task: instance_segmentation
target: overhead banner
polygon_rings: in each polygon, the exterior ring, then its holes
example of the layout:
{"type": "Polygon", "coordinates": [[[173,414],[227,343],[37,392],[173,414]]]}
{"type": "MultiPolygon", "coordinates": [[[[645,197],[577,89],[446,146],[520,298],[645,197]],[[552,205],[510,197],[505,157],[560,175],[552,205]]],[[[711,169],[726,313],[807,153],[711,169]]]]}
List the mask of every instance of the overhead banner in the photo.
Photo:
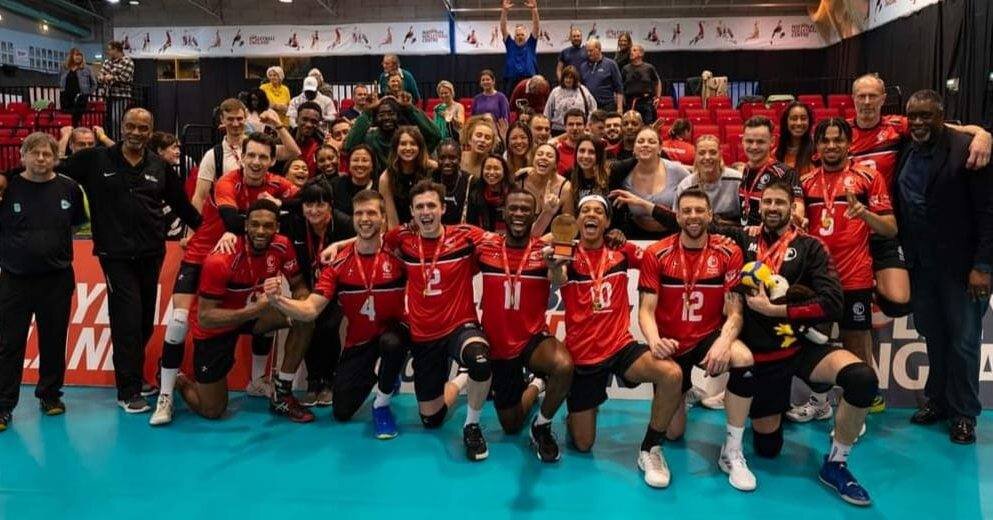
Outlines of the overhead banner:
{"type": "Polygon", "coordinates": [[[439,22],[399,23],[388,24],[380,23],[322,26],[286,26],[270,25],[248,26],[192,27],[114,28],[115,40],[123,42],[126,54],[134,58],[178,58],[251,56],[316,56],[339,55],[401,54],[424,55],[450,53],[448,23],[439,22]]]}
{"type": "Polygon", "coordinates": [[[941,0],[821,0],[816,8],[811,9],[810,17],[823,37],[833,41],[854,36],[911,14],[931,5],[937,4],[941,0]]]}

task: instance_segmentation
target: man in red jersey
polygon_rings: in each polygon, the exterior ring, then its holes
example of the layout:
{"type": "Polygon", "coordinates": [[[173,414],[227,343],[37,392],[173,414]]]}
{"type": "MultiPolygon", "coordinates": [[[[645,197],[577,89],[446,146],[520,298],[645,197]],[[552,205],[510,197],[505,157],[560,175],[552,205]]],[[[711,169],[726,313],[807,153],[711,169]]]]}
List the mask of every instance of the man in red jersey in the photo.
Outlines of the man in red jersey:
{"type": "Polygon", "coordinates": [[[279,283],[267,283],[266,292],[273,307],[293,320],[314,321],[333,299],[337,299],[347,321],[344,347],[337,367],[333,389],[332,409],[334,418],[344,422],[351,418],[375,387],[375,398],[372,411],[376,438],[391,439],[398,435],[394,417],[390,409],[390,400],[405,357],[406,334],[399,325],[403,311],[405,277],[403,264],[395,257],[382,249],[381,231],[385,218],[382,195],[369,189],[358,192],[353,199],[353,223],[357,236],[356,241],[344,248],[331,265],[322,270],[314,291],[304,300],[294,300],[281,295],[279,283]],[[376,374],[377,360],[380,368],[376,374]]]}
{"type": "MultiPolygon", "coordinates": [[[[206,418],[217,419],[225,412],[228,399],[226,376],[233,366],[238,337],[243,334],[262,335],[280,329],[289,328],[283,367],[292,366],[294,373],[302,358],[312,324],[303,322],[291,323],[272,307],[263,289],[266,279],[282,276],[288,279],[290,287],[296,296],[302,296],[306,289],[292,245],[285,237],[278,235],[278,206],[270,200],[257,200],[248,209],[244,235],[237,240],[234,253],[213,253],[206,257],[201,274],[197,299],[194,303],[191,327],[194,340],[194,382],[183,376],[177,377],[177,388],[191,410],[206,418]]],[[[269,404],[273,412],[288,417],[295,422],[311,422],[315,417],[287,391],[269,404]]]]}
{"type": "MultiPolygon", "coordinates": [[[[262,133],[252,133],[242,143],[241,168],[227,173],[215,183],[213,196],[202,203],[203,223],[189,240],[173,286],[172,310],[166,329],[161,358],[161,388],[156,408],[149,422],[152,426],[168,424],[172,420],[173,404],[173,392],[178,371],[183,360],[190,308],[196,296],[203,262],[216,245],[224,253],[234,253],[234,245],[245,228],[244,212],[258,199],[267,198],[276,201],[293,196],[299,190],[283,177],[267,172],[275,161],[276,145],[272,138],[262,133]]],[[[253,344],[253,364],[252,377],[247,390],[250,395],[264,396],[271,393],[262,378],[266,367],[271,339],[261,338],[253,344]]]]}
{"type": "Polygon", "coordinates": [[[542,253],[544,242],[531,238],[531,228],[536,216],[537,201],[532,193],[516,187],[507,194],[503,215],[508,232],[481,243],[476,250],[483,280],[481,303],[483,328],[489,341],[493,376],[493,400],[501,425],[506,433],[515,433],[521,430],[543,386],[546,394],[530,429],[531,443],[540,461],[553,462],[560,458],[559,448],[551,428],[551,421],[565,399],[570,387],[573,368],[571,357],[562,343],[549,332],[546,320],[546,311],[550,293],[547,263],[542,253]],[[524,376],[524,368],[540,376],[528,384],[524,376]]]}
{"type": "MultiPolygon", "coordinates": [[[[711,377],[730,371],[745,374],[754,363],[751,353],[738,338],[743,322],[743,297],[733,290],[738,284],[743,255],[737,246],[706,232],[713,220],[709,197],[699,189],[689,189],[680,194],[676,202],[676,216],[681,232],[653,244],[646,250],[642,261],[639,280],[639,326],[649,345],[656,345],[678,364],[682,372],[682,394],[692,388],[691,372],[694,365],[702,368],[711,377]]],[[[737,377],[739,384],[729,388],[725,395],[727,434],[718,462],[734,488],[744,491],[755,490],[756,481],[745,460],[742,449],[742,436],[754,390],[751,377],[737,377]]],[[[684,432],[686,419],[684,401],[680,399],[680,407],[665,431],[668,439],[677,440],[684,432]]]]}
{"type": "Polygon", "coordinates": [[[669,485],[670,474],[661,449],[666,429],[679,405],[681,377],[679,366],[667,357],[659,344],[650,347],[635,341],[630,331],[630,305],[628,295],[628,269],[639,267],[641,251],[628,242],[620,251],[605,248],[604,234],[609,222],[609,203],[602,196],[590,195],[581,199],[578,208],[580,240],[572,260],[557,263],[550,269],[554,282],[562,285],[561,294],[565,307],[566,345],[572,356],[575,368],[567,403],[567,424],[573,447],[582,452],[590,451],[595,441],[597,408],[607,399],[607,386],[613,373],[623,385],[633,387],[640,383],[652,383],[654,387],[650,421],[638,456],[638,466],[644,473],[645,482],[652,487],[665,487],[669,485]]]}
{"type": "Polygon", "coordinates": [[[479,418],[489,392],[491,377],[488,343],[479,325],[473,298],[472,278],[478,270],[474,252],[485,240],[494,240],[496,236],[471,225],[443,225],[445,189],[443,185],[425,179],[414,185],[410,192],[413,226],[400,226],[389,231],[384,238],[384,248],[400,258],[407,270],[405,321],[410,330],[415,392],[423,425],[429,429],[442,426],[448,409],[445,398],[445,389],[450,357],[468,372],[468,405],[463,437],[467,457],[474,462],[488,458],[488,449],[479,424],[479,418]]]}

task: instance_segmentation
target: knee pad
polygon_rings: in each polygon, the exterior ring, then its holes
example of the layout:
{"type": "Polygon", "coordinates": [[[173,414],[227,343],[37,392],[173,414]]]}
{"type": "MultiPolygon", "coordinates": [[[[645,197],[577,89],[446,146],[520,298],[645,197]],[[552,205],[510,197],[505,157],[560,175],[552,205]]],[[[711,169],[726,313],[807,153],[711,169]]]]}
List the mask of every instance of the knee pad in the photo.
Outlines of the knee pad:
{"type": "Polygon", "coordinates": [[[166,343],[183,345],[188,331],[188,309],[177,308],[172,311],[170,319],[167,325],[164,338],[166,343]]]}
{"type": "Polygon", "coordinates": [[[768,458],[776,458],[780,452],[784,441],[782,428],[781,424],[773,433],[761,433],[753,429],[753,446],[756,453],[760,456],[768,458]]]}
{"type": "Polygon", "coordinates": [[[177,369],[181,367],[184,354],[184,344],[182,343],[175,344],[168,341],[164,343],[160,359],[161,367],[167,369],[177,369]]]}
{"type": "Polygon", "coordinates": [[[420,413],[422,424],[426,429],[436,429],[441,427],[447,414],[448,406],[444,404],[441,409],[434,414],[428,416],[420,413]]]}
{"type": "Polygon", "coordinates": [[[840,370],[836,377],[836,382],[843,390],[843,396],[846,402],[858,408],[869,408],[878,391],[878,379],[872,368],[863,362],[858,362],[846,366],[840,370]]]}
{"type": "Polygon", "coordinates": [[[752,372],[752,367],[732,367],[729,371],[730,373],[726,390],[739,397],[748,398],[754,397],[755,389],[755,378],[752,372]]]}
{"type": "Polygon", "coordinates": [[[258,356],[267,356],[270,352],[272,348],[273,336],[269,335],[265,335],[263,336],[252,336],[252,342],[251,344],[252,354],[258,356]]]}
{"type": "Polygon", "coordinates": [[[478,341],[470,343],[463,348],[462,355],[462,360],[470,378],[474,381],[481,382],[488,380],[491,376],[491,366],[488,357],[489,347],[484,343],[478,341]]]}
{"type": "Polygon", "coordinates": [[[893,318],[903,317],[909,315],[912,311],[910,302],[904,303],[898,303],[888,299],[878,291],[875,294],[875,302],[883,313],[887,316],[893,318]]]}

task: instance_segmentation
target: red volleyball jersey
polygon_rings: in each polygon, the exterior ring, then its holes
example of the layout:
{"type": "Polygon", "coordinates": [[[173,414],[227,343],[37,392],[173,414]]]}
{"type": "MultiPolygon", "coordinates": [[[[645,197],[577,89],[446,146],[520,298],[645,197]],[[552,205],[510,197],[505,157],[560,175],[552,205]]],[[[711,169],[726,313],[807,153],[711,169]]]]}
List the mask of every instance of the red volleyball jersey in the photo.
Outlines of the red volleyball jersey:
{"type": "Polygon", "coordinates": [[[849,149],[849,153],[857,164],[864,165],[876,170],[882,177],[887,187],[891,186],[897,161],[901,141],[909,135],[909,124],[907,118],[901,115],[888,115],[882,117],[877,125],[869,129],[859,128],[855,120],[848,120],[853,130],[852,142],[849,149]]]}
{"type": "Polygon", "coordinates": [[[223,335],[238,329],[237,325],[215,328],[207,328],[200,325],[198,316],[199,298],[206,298],[220,300],[220,309],[242,309],[255,300],[262,293],[264,281],[281,273],[288,279],[298,275],[299,269],[294,249],[289,239],[281,235],[276,235],[268,249],[260,254],[254,254],[244,236],[239,237],[235,246],[235,252],[230,254],[217,253],[209,254],[204,261],[199,283],[198,296],[191,309],[191,328],[194,339],[202,340],[223,335]]]}
{"type": "Polygon", "coordinates": [[[859,200],[869,211],[881,215],[892,214],[890,197],[883,179],[876,171],[864,166],[849,166],[843,171],[824,175],[821,168],[814,169],[801,180],[804,191],[809,233],[823,241],[837,268],[844,290],[870,289],[875,286],[869,244],[871,229],[862,219],[850,219],[844,215],[848,207],[845,190],[850,188],[859,200]]]}
{"type": "Polygon", "coordinates": [[[642,251],[628,241],[620,251],[602,247],[588,251],[578,245],[573,259],[568,265],[568,281],[560,289],[565,308],[566,344],[576,365],[594,365],[607,359],[634,340],[630,330],[630,318],[631,306],[628,295],[628,269],[639,267],[642,251]]]}
{"type": "Polygon", "coordinates": [[[725,295],[737,285],[743,259],[742,251],[735,245],[724,245],[723,237],[711,235],[705,248],[699,249],[689,249],[681,247],[678,234],[661,240],[649,246],[642,259],[638,290],[659,295],[654,317],[658,324],[660,336],[678,341],[680,347],[673,355],[678,356],[690,351],[702,340],[721,327],[724,321],[724,309],[725,295]]]}
{"type": "Polygon", "coordinates": [[[382,250],[373,255],[359,254],[352,245],[348,245],[330,265],[323,269],[313,291],[329,300],[336,298],[347,321],[344,348],[366,343],[380,337],[389,325],[402,320],[404,295],[405,273],[403,264],[394,256],[382,250]]]}
{"type": "Polygon", "coordinates": [[[505,246],[506,239],[502,234],[493,239],[483,242],[476,250],[483,281],[481,303],[483,328],[490,345],[490,359],[510,359],[519,355],[532,338],[543,332],[548,332],[546,313],[550,292],[547,266],[541,252],[544,242],[533,239],[526,248],[514,248],[505,246]]]}

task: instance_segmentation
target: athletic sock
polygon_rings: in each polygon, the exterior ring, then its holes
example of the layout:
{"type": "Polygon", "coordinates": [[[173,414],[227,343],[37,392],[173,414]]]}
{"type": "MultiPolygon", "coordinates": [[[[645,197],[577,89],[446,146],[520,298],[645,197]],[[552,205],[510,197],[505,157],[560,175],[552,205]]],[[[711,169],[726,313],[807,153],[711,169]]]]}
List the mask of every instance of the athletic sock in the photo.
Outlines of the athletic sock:
{"type": "Polygon", "coordinates": [[[171,395],[174,391],[176,379],[179,371],[179,368],[161,368],[160,394],[167,395],[171,395]]]}
{"type": "Polygon", "coordinates": [[[538,390],[539,394],[545,391],[546,387],[546,384],[543,378],[535,377],[529,383],[530,386],[534,386],[538,390]]]}
{"type": "Polygon", "coordinates": [[[479,422],[482,410],[481,409],[477,410],[472,408],[471,406],[467,406],[467,411],[465,423],[466,427],[470,424],[478,424],[479,422]]]}
{"type": "Polygon", "coordinates": [[[278,374],[275,384],[275,392],[277,397],[283,397],[292,394],[292,385],[295,374],[291,373],[287,373],[280,371],[278,374]]]}
{"type": "Polygon", "coordinates": [[[469,379],[468,373],[464,372],[460,372],[453,378],[449,382],[453,384],[458,388],[460,392],[465,388],[469,379]]]}
{"type": "Polygon", "coordinates": [[[542,426],[551,422],[551,418],[546,418],[540,410],[539,411],[534,420],[533,425],[536,426],[542,426]]]}
{"type": "Polygon", "coordinates": [[[740,452],[742,451],[742,442],[744,427],[737,427],[727,424],[726,426],[727,430],[727,434],[725,442],[725,447],[729,450],[734,450],[740,452]]]}
{"type": "Polygon", "coordinates": [[[265,375],[268,363],[268,354],[262,355],[252,354],[251,381],[256,381],[264,377],[265,375]]]}
{"type": "Polygon", "coordinates": [[[839,462],[846,463],[851,450],[852,446],[841,443],[837,440],[833,439],[830,453],[828,459],[831,462],[839,462]]]}
{"type": "Polygon", "coordinates": [[[381,408],[390,405],[391,401],[392,394],[383,393],[378,387],[375,389],[375,393],[373,407],[376,408],[381,408]]]}
{"type": "Polygon", "coordinates": [[[658,431],[649,426],[646,431],[645,436],[641,445],[641,450],[647,452],[656,446],[660,446],[665,438],[665,434],[664,431],[658,431]]]}

